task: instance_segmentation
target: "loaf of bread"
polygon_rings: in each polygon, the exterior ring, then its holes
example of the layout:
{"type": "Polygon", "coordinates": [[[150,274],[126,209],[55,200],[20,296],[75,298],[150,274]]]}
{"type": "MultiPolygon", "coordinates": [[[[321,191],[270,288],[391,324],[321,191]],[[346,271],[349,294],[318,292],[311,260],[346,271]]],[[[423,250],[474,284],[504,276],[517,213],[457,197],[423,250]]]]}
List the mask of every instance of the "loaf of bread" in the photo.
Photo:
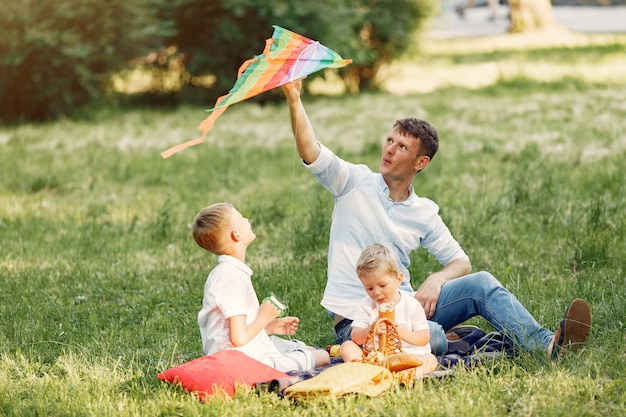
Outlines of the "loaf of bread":
{"type": "Polygon", "coordinates": [[[421,366],[423,362],[422,361],[419,356],[412,354],[404,352],[393,354],[385,358],[384,362],[384,366],[393,372],[399,372],[408,369],[416,367],[421,366]]]}

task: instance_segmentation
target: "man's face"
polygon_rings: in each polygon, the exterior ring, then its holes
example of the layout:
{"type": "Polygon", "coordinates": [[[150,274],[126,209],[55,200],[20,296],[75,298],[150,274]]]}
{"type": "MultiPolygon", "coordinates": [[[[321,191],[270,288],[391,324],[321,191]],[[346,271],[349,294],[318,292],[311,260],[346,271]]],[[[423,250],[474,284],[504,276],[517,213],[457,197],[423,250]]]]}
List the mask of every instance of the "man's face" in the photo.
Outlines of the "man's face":
{"type": "Polygon", "coordinates": [[[380,173],[389,178],[396,179],[402,179],[409,176],[413,176],[418,169],[419,153],[419,141],[412,137],[403,135],[396,129],[391,132],[382,147],[382,155],[379,170],[380,173]]]}

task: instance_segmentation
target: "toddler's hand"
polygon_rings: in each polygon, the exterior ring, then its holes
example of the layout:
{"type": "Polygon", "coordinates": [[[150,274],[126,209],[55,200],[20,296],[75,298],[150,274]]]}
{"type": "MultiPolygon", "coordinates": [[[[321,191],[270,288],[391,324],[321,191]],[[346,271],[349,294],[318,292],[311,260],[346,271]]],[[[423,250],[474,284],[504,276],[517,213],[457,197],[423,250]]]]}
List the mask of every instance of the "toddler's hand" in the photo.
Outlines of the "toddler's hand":
{"type": "Polygon", "coordinates": [[[385,328],[387,327],[385,323],[379,323],[376,329],[375,334],[378,335],[385,334],[387,329],[385,328]]]}

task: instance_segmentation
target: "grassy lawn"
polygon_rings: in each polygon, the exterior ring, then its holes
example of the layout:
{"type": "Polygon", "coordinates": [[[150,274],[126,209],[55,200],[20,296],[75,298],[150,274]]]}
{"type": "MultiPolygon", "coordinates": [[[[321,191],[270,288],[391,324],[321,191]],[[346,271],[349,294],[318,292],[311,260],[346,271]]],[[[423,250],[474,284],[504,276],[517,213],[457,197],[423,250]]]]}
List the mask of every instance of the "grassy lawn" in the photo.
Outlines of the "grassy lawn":
{"type": "MultiPolygon", "coordinates": [[[[626,414],[626,298],[626,224],[626,111],[625,38],[588,38],[583,42],[538,47],[493,39],[465,41],[429,41],[415,60],[398,62],[388,70],[387,92],[339,97],[306,96],[304,100],[320,140],[346,159],[377,167],[381,143],[396,118],[412,116],[428,119],[439,131],[442,143],[435,160],[413,181],[417,194],[435,199],[447,224],[470,256],[475,270],[488,270],[518,297],[540,323],[554,330],[571,298],[582,297],[590,302],[594,323],[587,348],[556,363],[531,353],[460,372],[447,379],[418,383],[413,390],[398,388],[379,398],[353,397],[295,405],[272,394],[239,393],[232,401],[212,400],[208,405],[156,379],[157,372],[202,355],[196,316],[201,306],[203,284],[216,259],[193,243],[189,225],[198,210],[216,201],[230,201],[251,220],[257,236],[247,256],[259,297],[274,291],[302,321],[296,338],[320,347],[333,343],[331,323],[319,304],[325,280],[327,239],[332,199],[300,164],[294,148],[286,106],[245,103],[232,107],[219,119],[207,142],[162,161],[160,152],[197,134],[195,128],[205,116],[203,107],[168,110],[102,109],[78,119],[65,119],[40,125],[0,126],[0,380],[0,415],[111,416],[337,415],[606,416],[626,414]]],[[[412,276],[415,286],[439,266],[424,251],[413,253],[412,276]]],[[[488,329],[486,322],[476,319],[472,322],[488,329]]]]}

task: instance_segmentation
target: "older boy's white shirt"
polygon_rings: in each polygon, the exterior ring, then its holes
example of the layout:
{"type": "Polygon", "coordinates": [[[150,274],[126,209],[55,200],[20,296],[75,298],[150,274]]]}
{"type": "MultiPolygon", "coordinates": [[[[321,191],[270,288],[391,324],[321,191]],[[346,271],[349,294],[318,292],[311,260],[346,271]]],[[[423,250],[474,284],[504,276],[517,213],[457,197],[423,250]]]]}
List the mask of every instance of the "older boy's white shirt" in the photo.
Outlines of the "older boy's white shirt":
{"type": "Polygon", "coordinates": [[[320,155],[311,165],[305,165],[318,180],[335,197],[328,254],[328,279],[321,304],[327,309],[344,317],[353,318],[359,301],[367,295],[360,282],[355,270],[357,260],[363,248],[375,243],[380,243],[394,250],[398,255],[400,263],[399,268],[404,277],[401,290],[412,291],[408,268],[410,264],[410,252],[423,246],[444,266],[453,260],[468,257],[437,213],[440,209],[432,200],[416,196],[412,188],[409,198],[401,203],[390,200],[388,187],[380,173],[374,173],[368,166],[349,163],[337,157],[331,150],[320,144],[320,155]]]}
{"type": "MultiPolygon", "coordinates": [[[[395,322],[397,326],[414,331],[429,330],[429,328],[424,310],[420,303],[413,297],[412,293],[404,291],[399,291],[400,295],[400,300],[395,306],[395,322]]],[[[369,329],[379,318],[378,304],[369,297],[365,297],[359,305],[355,314],[352,326],[363,329],[369,329]]],[[[402,346],[403,351],[418,355],[423,355],[431,352],[430,344],[419,346],[409,344],[403,341],[402,346]]]]}
{"type": "Polygon", "coordinates": [[[203,308],[198,314],[198,320],[203,346],[204,353],[209,354],[228,349],[236,349],[262,362],[265,356],[278,352],[268,336],[264,329],[249,342],[243,346],[236,348],[231,343],[227,318],[239,315],[245,315],[247,324],[253,321],[259,310],[259,301],[251,282],[252,270],[243,262],[233,257],[221,254],[218,258],[218,265],[210,272],[204,287],[203,308]]]}

